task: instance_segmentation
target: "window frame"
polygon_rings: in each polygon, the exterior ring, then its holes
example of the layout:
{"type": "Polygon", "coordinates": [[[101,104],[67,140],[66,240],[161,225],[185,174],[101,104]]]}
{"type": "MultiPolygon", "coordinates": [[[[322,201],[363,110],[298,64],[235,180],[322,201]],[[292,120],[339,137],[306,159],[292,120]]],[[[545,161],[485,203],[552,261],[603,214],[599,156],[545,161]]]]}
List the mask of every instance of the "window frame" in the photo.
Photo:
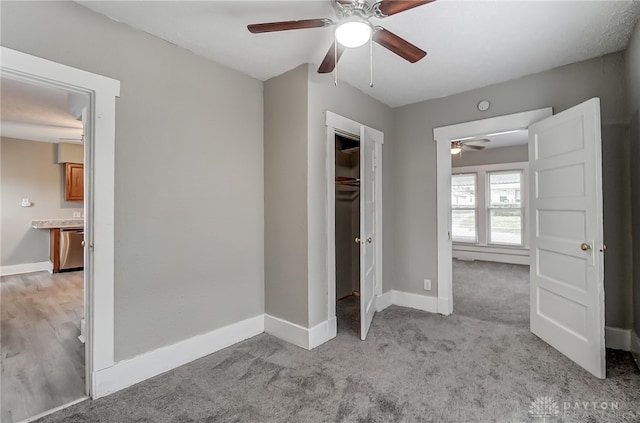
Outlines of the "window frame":
{"type": "MultiPolygon", "coordinates": [[[[464,176],[473,175],[474,179],[474,207],[467,207],[455,206],[451,202],[451,217],[453,223],[453,210],[473,210],[474,212],[475,224],[474,222],[475,236],[475,241],[460,240],[456,240],[453,233],[453,224],[452,222],[451,236],[452,242],[463,244],[477,245],[479,241],[479,202],[478,187],[479,185],[478,180],[478,176],[477,172],[463,172],[459,173],[452,174],[452,180],[454,176],[464,176]]],[[[452,196],[453,192],[453,187],[452,190],[450,196],[452,196]]]]}
{"type": "MultiPolygon", "coordinates": [[[[527,212],[529,193],[529,162],[513,162],[507,163],[453,167],[451,174],[453,175],[474,173],[477,175],[476,180],[476,219],[477,243],[454,241],[452,232],[450,238],[453,245],[465,246],[492,249],[498,251],[501,249],[510,250],[508,249],[529,250],[529,228],[530,224],[527,212]],[[490,215],[489,211],[490,199],[489,173],[506,172],[521,171],[521,188],[520,193],[522,224],[521,229],[522,245],[497,243],[489,243],[489,224],[490,215]]],[[[452,216],[453,204],[451,204],[449,215],[452,216]]],[[[449,195],[451,198],[451,191],[449,195]]]]}
{"type": "MultiPolygon", "coordinates": [[[[491,246],[510,247],[519,247],[521,248],[525,246],[525,211],[526,207],[525,200],[523,197],[525,173],[524,169],[511,169],[507,170],[492,170],[486,171],[486,185],[485,189],[486,199],[485,203],[486,213],[486,244],[491,246]],[[520,244],[497,242],[492,240],[491,212],[494,210],[501,210],[504,208],[492,207],[491,194],[491,176],[497,174],[514,174],[519,172],[520,176],[520,188],[516,191],[521,193],[513,196],[520,197],[520,207],[513,207],[508,209],[516,210],[520,210],[520,217],[521,221],[520,228],[520,244]]],[[[503,197],[501,193],[499,197],[503,197]]]]}

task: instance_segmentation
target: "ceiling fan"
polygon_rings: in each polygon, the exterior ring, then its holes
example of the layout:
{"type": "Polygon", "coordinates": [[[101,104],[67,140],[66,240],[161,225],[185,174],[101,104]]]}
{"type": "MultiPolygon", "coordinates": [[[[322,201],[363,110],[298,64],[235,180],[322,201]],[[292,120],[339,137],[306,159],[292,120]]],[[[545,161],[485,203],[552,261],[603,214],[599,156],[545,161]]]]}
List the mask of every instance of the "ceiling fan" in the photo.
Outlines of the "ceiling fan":
{"type": "Polygon", "coordinates": [[[260,33],[335,26],[335,40],[329,49],[319,68],[317,73],[329,73],[333,71],[345,48],[357,48],[371,41],[375,42],[408,61],[414,63],[426,56],[426,52],[402,38],[387,30],[370,22],[370,18],[384,18],[431,2],[436,0],[384,0],[373,3],[368,0],[330,0],[338,19],[337,23],[327,18],[263,23],[247,25],[248,30],[252,33],[260,33]]]}
{"type": "Polygon", "coordinates": [[[455,140],[451,141],[451,154],[454,155],[459,153],[465,150],[482,150],[486,148],[486,144],[490,142],[490,140],[486,138],[482,139],[477,138],[475,139],[471,139],[459,140],[455,140]]]}

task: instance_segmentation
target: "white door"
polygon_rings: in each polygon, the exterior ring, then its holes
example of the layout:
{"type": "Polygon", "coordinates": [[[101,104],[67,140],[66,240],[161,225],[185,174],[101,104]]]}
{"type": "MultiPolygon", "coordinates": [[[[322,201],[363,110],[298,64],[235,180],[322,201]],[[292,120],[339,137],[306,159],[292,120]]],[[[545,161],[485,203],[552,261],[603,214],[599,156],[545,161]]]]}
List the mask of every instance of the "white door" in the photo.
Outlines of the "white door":
{"type": "Polygon", "coordinates": [[[377,139],[380,133],[367,127],[361,126],[360,133],[360,241],[360,299],[361,321],[361,339],[365,340],[373,319],[375,311],[376,258],[377,241],[376,236],[376,175],[377,171],[376,152],[381,150],[375,146],[382,141],[377,139]]]}
{"type": "Polygon", "coordinates": [[[603,228],[602,205],[600,103],[599,98],[595,98],[529,126],[530,195],[531,243],[531,300],[530,323],[532,332],[597,377],[605,378],[603,228]]]}

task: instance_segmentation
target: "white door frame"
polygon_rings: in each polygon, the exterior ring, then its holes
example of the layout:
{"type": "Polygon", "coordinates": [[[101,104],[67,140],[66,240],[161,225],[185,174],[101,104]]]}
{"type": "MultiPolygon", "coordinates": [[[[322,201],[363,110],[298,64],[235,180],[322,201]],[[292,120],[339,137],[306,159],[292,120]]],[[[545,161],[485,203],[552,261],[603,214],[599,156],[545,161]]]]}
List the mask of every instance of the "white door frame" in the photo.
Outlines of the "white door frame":
{"type": "Polygon", "coordinates": [[[62,89],[69,92],[89,96],[89,108],[88,125],[84,128],[85,138],[84,160],[89,171],[85,173],[85,205],[85,284],[87,301],[85,357],[88,378],[87,383],[87,394],[95,398],[103,395],[96,389],[96,372],[114,365],[114,166],[115,144],[115,100],[120,94],[120,81],[74,68],[0,46],[0,73],[2,77],[37,85],[62,89]]]}
{"type": "Polygon", "coordinates": [[[436,143],[437,197],[437,288],[438,299],[437,312],[447,316],[453,312],[452,285],[452,252],[451,229],[451,149],[450,142],[455,139],[527,129],[531,124],[553,115],[553,108],[545,108],[535,110],[440,127],[433,130],[434,139],[436,143]]]}
{"type": "MultiPolygon", "coordinates": [[[[336,289],[335,252],[335,139],[336,129],[360,137],[360,129],[367,126],[329,111],[325,112],[325,123],[327,127],[326,160],[327,189],[327,288],[328,320],[336,322],[336,289]]],[[[382,295],[382,182],[382,145],[384,141],[384,134],[372,128],[368,128],[379,134],[378,138],[383,141],[377,144],[375,153],[377,162],[376,181],[376,205],[375,216],[376,224],[375,228],[376,234],[376,275],[375,296],[382,295]]]]}

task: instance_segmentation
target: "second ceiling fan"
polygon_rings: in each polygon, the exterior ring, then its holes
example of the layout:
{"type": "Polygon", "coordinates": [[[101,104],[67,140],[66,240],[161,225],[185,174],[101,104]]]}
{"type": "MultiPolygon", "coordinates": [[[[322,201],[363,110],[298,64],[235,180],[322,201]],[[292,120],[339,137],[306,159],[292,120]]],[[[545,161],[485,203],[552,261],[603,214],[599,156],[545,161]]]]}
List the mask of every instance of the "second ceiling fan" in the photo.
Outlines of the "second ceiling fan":
{"type": "Polygon", "coordinates": [[[248,30],[252,33],[260,33],[335,26],[335,40],[318,69],[318,73],[328,73],[332,72],[345,49],[359,47],[371,40],[410,62],[414,63],[426,56],[426,52],[395,34],[379,26],[374,25],[370,22],[370,18],[383,18],[435,1],[431,0],[412,1],[392,0],[384,0],[373,3],[366,0],[330,0],[338,18],[337,22],[327,18],[263,23],[248,25],[248,30]]]}

